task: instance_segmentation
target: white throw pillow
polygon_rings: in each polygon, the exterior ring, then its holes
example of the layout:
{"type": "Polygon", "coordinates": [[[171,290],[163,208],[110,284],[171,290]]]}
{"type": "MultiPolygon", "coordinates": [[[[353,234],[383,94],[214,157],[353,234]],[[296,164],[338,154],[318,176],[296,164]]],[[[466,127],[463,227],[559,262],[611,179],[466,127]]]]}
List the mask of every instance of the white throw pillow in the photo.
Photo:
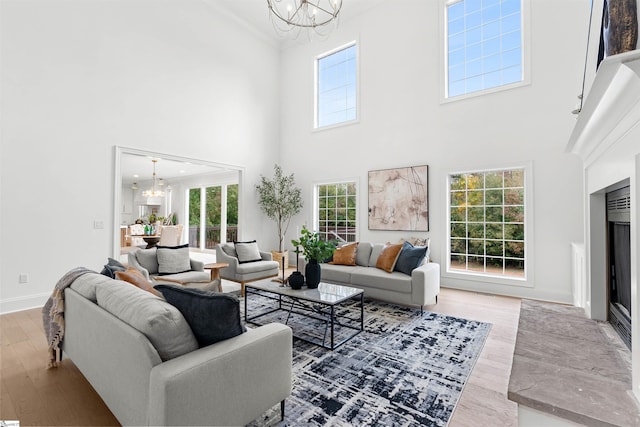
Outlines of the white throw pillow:
{"type": "Polygon", "coordinates": [[[257,243],[255,240],[247,242],[235,242],[234,244],[238,259],[239,263],[247,263],[261,261],[262,259],[257,243]]]}

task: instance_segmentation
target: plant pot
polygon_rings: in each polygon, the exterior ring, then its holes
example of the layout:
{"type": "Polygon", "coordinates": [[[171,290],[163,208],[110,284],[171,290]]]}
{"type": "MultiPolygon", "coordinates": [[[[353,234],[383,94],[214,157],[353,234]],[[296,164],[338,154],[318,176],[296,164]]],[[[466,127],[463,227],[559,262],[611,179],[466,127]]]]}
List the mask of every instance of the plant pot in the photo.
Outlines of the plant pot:
{"type": "Polygon", "coordinates": [[[317,260],[309,260],[305,268],[305,274],[307,287],[311,289],[317,288],[320,282],[321,278],[321,269],[320,265],[317,260]]]}
{"type": "Polygon", "coordinates": [[[283,269],[283,259],[284,261],[284,268],[288,268],[288,251],[286,250],[282,252],[280,252],[272,250],[271,252],[273,260],[278,262],[280,270],[281,269],[283,269]]]}
{"type": "Polygon", "coordinates": [[[301,289],[304,283],[304,277],[300,271],[295,271],[289,276],[288,281],[288,283],[291,288],[297,290],[297,289],[301,289]]]}

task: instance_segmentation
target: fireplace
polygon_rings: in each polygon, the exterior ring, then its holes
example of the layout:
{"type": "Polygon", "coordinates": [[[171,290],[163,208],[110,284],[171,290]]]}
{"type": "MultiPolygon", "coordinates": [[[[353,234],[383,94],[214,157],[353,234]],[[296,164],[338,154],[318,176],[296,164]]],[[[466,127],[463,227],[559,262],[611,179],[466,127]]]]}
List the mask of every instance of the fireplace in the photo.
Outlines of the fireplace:
{"type": "Polygon", "coordinates": [[[630,188],[628,186],[606,194],[607,211],[608,269],[608,319],[610,323],[630,350],[631,348],[631,229],[630,219],[631,205],[630,188]]]}

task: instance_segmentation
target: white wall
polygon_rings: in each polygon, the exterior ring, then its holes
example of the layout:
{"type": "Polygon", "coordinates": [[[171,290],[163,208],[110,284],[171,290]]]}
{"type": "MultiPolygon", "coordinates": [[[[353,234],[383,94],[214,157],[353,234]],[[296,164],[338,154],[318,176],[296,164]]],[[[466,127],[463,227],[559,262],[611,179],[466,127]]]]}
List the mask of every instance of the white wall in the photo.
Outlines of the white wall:
{"type": "Polygon", "coordinates": [[[356,20],[340,22],[340,28],[327,40],[300,45],[282,52],[282,165],[286,173],[294,172],[305,195],[305,213],[294,219],[295,224],[312,223],[312,183],[324,180],[359,177],[359,239],[363,241],[393,241],[412,233],[371,231],[367,230],[367,170],[429,164],[429,209],[433,260],[444,266],[446,229],[446,177],[449,172],[487,168],[506,167],[531,161],[533,168],[533,252],[528,255],[533,264],[533,288],[524,288],[443,277],[442,284],[446,286],[572,303],[570,242],[583,240],[582,177],[580,160],[563,152],[576,118],[570,114],[581,88],[589,9],[588,0],[534,0],[530,6],[531,85],[447,104],[440,104],[441,58],[441,8],[438,1],[399,0],[386,2],[356,20]],[[360,123],[313,133],[313,65],[315,56],[353,40],[358,40],[360,84],[360,123]]]}
{"type": "Polygon", "coordinates": [[[77,265],[99,270],[113,251],[113,174],[115,145],[246,167],[245,231],[249,236],[275,240],[260,227],[264,217],[257,210],[253,187],[260,174],[269,173],[277,159],[279,50],[214,5],[194,0],[169,1],[3,0],[1,6],[2,116],[0,233],[1,269],[0,313],[44,304],[58,278],[77,265]],[[29,284],[18,284],[19,273],[29,273],[29,284]],[[104,222],[104,229],[93,229],[95,220],[104,222]]]}

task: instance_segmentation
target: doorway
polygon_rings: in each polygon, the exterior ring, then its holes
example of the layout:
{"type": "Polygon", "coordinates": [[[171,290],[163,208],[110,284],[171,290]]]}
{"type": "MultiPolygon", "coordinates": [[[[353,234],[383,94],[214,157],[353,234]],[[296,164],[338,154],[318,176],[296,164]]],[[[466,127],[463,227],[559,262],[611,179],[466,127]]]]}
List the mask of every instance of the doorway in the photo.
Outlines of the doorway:
{"type": "Polygon", "coordinates": [[[189,245],[202,251],[213,250],[219,242],[238,241],[238,183],[192,188],[187,190],[188,210],[187,215],[189,219],[189,245]]]}

